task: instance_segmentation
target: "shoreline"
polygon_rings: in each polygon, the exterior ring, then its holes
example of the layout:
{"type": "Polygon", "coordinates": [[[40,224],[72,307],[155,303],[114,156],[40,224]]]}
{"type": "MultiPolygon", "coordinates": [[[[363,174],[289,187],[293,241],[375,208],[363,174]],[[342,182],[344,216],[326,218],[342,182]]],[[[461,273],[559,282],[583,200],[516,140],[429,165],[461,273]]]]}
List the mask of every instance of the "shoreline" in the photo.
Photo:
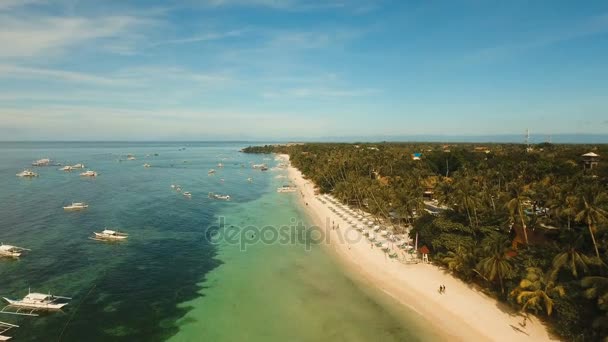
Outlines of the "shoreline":
{"type": "MultiPolygon", "coordinates": [[[[332,253],[345,270],[365,286],[379,291],[391,298],[399,305],[417,313],[432,325],[432,330],[442,336],[444,340],[475,341],[558,341],[547,332],[546,326],[535,317],[530,314],[525,327],[522,326],[523,316],[506,305],[488,296],[434,265],[421,263],[408,265],[387,257],[385,253],[374,247],[363,237],[352,243],[345,242],[346,229],[329,229],[328,243],[323,243],[332,253]],[[440,295],[437,291],[440,285],[445,285],[446,293],[440,295]]],[[[315,199],[314,184],[304,178],[299,170],[289,164],[288,176],[298,189],[298,202],[303,210],[317,227],[325,227],[327,220],[338,223],[341,227],[350,227],[348,223],[331,211],[328,206],[315,199]]],[[[353,229],[348,231],[349,238],[359,233],[353,229]]],[[[280,154],[280,159],[289,160],[289,155],[280,154]]]]}

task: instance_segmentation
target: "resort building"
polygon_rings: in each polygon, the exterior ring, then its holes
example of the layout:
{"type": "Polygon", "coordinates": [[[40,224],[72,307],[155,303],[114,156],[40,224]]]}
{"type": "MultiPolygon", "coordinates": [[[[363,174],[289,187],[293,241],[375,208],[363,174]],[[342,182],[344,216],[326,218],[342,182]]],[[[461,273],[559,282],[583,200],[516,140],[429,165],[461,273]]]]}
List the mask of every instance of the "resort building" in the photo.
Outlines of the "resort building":
{"type": "Polygon", "coordinates": [[[581,155],[582,159],[583,165],[585,169],[592,169],[598,166],[599,162],[599,155],[593,152],[591,152],[581,155]]]}

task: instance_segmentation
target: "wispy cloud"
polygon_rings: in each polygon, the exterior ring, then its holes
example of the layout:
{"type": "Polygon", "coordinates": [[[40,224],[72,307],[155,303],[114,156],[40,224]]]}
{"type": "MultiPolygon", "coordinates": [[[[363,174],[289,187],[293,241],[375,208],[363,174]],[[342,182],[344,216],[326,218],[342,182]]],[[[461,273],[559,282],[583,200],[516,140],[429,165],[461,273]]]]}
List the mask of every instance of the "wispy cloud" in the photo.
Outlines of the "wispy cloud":
{"type": "Polygon", "coordinates": [[[162,40],[148,45],[148,47],[156,47],[164,45],[197,43],[200,42],[215,41],[224,39],[229,38],[239,37],[243,35],[246,31],[241,29],[239,30],[231,30],[224,32],[208,32],[202,33],[192,36],[181,38],[162,40]]]}
{"type": "Polygon", "coordinates": [[[103,39],[98,48],[110,47],[120,41],[134,40],[136,37],[135,33],[143,26],[148,26],[156,23],[153,19],[122,15],[115,15],[103,17],[63,16],[52,16],[22,17],[10,15],[0,15],[0,58],[46,57],[63,54],[66,50],[86,43],[93,43],[97,40],[103,39]]]}

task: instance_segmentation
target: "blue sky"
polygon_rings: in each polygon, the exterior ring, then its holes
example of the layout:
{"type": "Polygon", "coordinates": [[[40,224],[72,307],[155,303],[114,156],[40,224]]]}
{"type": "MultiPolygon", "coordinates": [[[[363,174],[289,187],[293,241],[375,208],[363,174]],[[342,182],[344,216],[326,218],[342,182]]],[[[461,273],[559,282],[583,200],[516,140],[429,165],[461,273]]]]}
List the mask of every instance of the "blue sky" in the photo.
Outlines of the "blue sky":
{"type": "Polygon", "coordinates": [[[154,1],[0,0],[0,140],[137,140],[180,139],[189,140],[351,136],[382,135],[487,135],[522,133],[527,128],[539,134],[579,133],[608,134],[608,1],[490,1],[246,0],[154,1]]]}

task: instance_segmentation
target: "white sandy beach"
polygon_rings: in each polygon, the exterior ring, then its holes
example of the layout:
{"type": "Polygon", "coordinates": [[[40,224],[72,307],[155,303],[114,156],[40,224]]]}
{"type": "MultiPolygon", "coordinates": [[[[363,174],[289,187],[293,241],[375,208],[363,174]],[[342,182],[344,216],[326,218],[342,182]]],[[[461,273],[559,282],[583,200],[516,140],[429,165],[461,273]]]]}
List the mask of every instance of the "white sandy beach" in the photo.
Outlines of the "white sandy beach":
{"type": "MultiPolygon", "coordinates": [[[[523,317],[509,308],[435,266],[423,263],[407,265],[388,257],[378,247],[371,248],[370,242],[363,237],[352,243],[343,242],[346,229],[350,225],[329,209],[328,205],[316,199],[312,182],[305,180],[299,170],[291,166],[288,169],[290,180],[298,187],[298,195],[314,224],[325,229],[330,235],[328,247],[334,250],[340,261],[354,277],[392,297],[395,301],[412,309],[425,317],[446,340],[475,341],[546,341],[557,340],[550,336],[545,326],[531,315],[525,327],[521,325],[523,317]],[[328,220],[340,225],[341,229],[333,230],[325,225],[328,220]],[[446,285],[446,294],[438,294],[439,285],[446,285]]],[[[354,230],[348,230],[349,234],[362,234],[354,230]]],[[[280,157],[288,159],[287,154],[280,157]]]]}

